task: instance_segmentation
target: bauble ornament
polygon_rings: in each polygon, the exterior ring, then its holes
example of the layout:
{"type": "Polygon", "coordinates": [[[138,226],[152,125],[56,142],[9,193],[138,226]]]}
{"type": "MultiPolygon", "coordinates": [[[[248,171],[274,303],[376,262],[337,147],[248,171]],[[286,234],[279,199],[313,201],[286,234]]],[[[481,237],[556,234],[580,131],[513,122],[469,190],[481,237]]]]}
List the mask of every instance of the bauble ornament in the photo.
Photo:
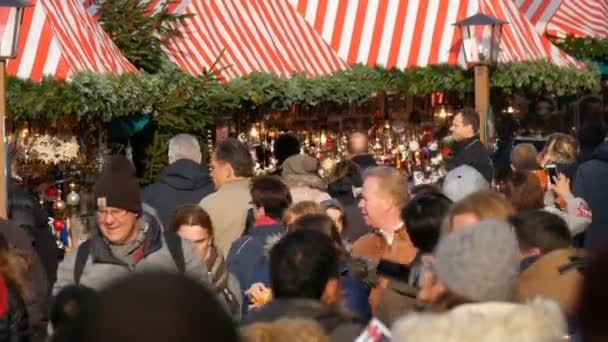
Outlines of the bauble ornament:
{"type": "Polygon", "coordinates": [[[53,226],[56,231],[61,231],[65,225],[65,220],[61,219],[54,219],[53,222],[53,226]]]}
{"type": "Polygon", "coordinates": [[[79,205],[80,201],[80,195],[75,191],[71,191],[68,195],[66,201],[67,199],[67,204],[71,206],[75,206],[79,205]]]}

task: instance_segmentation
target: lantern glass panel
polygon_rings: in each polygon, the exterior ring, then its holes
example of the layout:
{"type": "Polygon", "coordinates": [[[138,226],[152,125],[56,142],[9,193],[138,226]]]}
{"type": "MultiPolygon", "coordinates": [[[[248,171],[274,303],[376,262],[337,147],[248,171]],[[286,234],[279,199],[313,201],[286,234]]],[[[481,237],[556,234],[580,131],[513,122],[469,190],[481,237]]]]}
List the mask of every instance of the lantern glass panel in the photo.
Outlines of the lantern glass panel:
{"type": "Polygon", "coordinates": [[[23,8],[9,7],[0,7],[0,59],[10,59],[16,57],[18,42],[23,12],[23,8]]]}
{"type": "Polygon", "coordinates": [[[482,64],[489,64],[497,62],[498,52],[498,47],[500,40],[500,29],[499,25],[471,25],[471,26],[462,26],[462,32],[463,46],[467,63],[482,64]]]}

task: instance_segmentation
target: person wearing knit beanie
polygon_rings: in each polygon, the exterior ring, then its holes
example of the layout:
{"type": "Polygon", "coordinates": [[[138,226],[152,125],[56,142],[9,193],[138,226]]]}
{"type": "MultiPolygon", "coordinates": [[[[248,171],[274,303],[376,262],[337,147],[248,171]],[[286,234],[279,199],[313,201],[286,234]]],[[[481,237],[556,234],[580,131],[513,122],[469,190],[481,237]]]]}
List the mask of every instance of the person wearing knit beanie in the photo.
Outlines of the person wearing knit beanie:
{"type": "Polygon", "coordinates": [[[436,283],[426,281],[419,296],[421,300],[433,303],[441,298],[445,298],[447,293],[466,302],[488,302],[492,301],[507,302],[511,300],[513,290],[516,284],[519,274],[518,243],[515,235],[509,224],[493,220],[484,220],[465,229],[451,233],[441,240],[435,252],[434,272],[436,277],[436,283]]]}
{"type": "Polygon", "coordinates": [[[101,232],[106,239],[113,244],[123,244],[133,239],[137,233],[136,225],[137,219],[142,210],[140,194],[140,190],[135,173],[135,169],[132,163],[126,158],[122,156],[113,156],[109,161],[95,183],[93,190],[97,209],[97,215],[98,225],[101,232]]]}

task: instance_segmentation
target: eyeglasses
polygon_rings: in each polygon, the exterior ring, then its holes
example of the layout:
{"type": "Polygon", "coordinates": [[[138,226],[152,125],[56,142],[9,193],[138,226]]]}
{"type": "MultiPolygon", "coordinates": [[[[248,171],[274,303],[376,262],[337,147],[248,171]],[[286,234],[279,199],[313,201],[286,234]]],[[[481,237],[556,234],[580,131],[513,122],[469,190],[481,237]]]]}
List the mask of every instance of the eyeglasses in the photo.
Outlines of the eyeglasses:
{"type": "Polygon", "coordinates": [[[115,219],[121,219],[126,215],[128,211],[123,209],[107,209],[103,210],[97,210],[97,216],[102,219],[107,217],[108,215],[113,217],[115,219]]]}

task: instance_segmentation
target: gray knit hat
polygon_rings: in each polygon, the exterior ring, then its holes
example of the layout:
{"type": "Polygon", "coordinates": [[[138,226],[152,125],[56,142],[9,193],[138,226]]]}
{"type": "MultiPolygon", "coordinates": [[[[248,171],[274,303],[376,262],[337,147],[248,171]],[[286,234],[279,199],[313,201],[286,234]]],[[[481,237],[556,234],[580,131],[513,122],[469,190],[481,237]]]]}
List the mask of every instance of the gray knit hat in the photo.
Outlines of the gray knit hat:
{"type": "Polygon", "coordinates": [[[477,302],[496,301],[509,301],[519,276],[518,243],[512,228],[506,223],[493,220],[484,220],[465,229],[450,233],[439,243],[435,255],[435,267],[437,276],[446,287],[456,294],[477,302]]]}
{"type": "Polygon", "coordinates": [[[453,202],[457,202],[469,195],[473,193],[491,190],[490,189],[490,185],[483,175],[474,168],[468,165],[461,165],[447,173],[443,183],[442,190],[443,194],[449,198],[453,202]]]}

